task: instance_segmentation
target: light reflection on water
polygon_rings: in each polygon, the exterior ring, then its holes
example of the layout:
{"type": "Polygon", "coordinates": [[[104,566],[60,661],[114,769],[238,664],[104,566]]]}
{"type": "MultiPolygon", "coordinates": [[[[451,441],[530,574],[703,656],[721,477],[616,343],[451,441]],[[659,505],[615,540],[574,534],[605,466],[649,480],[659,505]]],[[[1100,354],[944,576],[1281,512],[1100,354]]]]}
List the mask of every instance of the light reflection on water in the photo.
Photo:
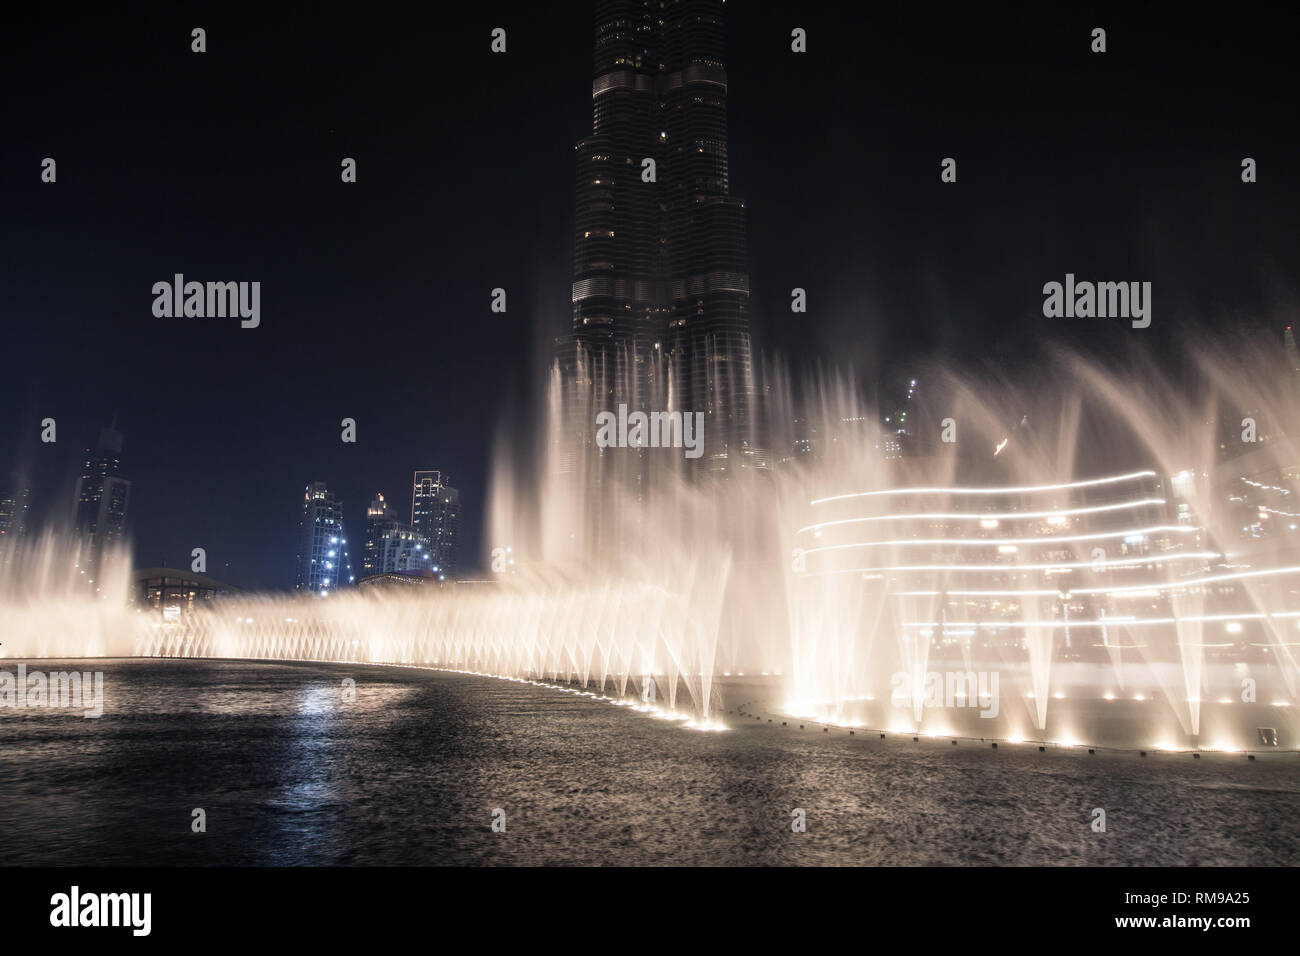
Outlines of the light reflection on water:
{"type": "Polygon", "coordinates": [[[55,711],[0,711],[0,823],[10,864],[746,864],[1294,864],[1300,857],[1299,782],[1293,762],[1039,753],[1032,747],[989,750],[788,729],[737,720],[727,734],[699,734],[599,701],[518,683],[396,668],[136,660],[105,662],[106,715],[95,721],[55,711]],[[1107,807],[1111,833],[1090,832],[1091,807],[1107,807]],[[807,810],[808,833],[790,833],[790,810],[807,810]],[[207,811],[208,833],[190,833],[191,809],[207,811]],[[491,810],[507,810],[507,833],[490,832],[491,810]],[[356,680],[356,701],[346,701],[342,681],[356,680]]]}

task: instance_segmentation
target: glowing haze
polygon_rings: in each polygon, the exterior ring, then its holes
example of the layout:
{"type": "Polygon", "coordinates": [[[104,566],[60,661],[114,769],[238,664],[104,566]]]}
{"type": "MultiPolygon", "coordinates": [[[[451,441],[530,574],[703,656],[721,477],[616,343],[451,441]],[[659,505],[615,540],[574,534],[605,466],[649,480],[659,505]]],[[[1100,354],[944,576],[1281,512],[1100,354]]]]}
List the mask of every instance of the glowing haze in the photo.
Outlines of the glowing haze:
{"type": "Polygon", "coordinates": [[[110,556],[92,593],[67,537],[47,535],[8,553],[0,575],[0,656],[12,658],[145,655],[404,664],[579,686],[585,692],[714,728],[730,691],[810,719],[911,733],[1145,746],[1249,749],[1257,725],[1277,729],[1283,743],[1294,744],[1300,634],[1300,459],[1284,427],[1300,420],[1296,375],[1274,354],[1229,361],[1223,348],[1196,351],[1195,398],[1150,367],[1109,368],[1068,355],[1052,357],[1037,381],[1006,382],[940,371],[927,374],[907,425],[868,405],[850,381],[822,376],[796,392],[780,369],[768,370],[772,467],[709,480],[689,480],[680,449],[564,449],[557,376],[551,384],[542,462],[522,481],[519,463],[499,454],[485,539],[502,559],[490,581],[449,587],[349,591],[329,598],[263,594],[226,598],[177,621],[128,606],[129,571],[121,555],[110,556]],[[638,456],[635,467],[621,467],[618,455],[638,456]]]}

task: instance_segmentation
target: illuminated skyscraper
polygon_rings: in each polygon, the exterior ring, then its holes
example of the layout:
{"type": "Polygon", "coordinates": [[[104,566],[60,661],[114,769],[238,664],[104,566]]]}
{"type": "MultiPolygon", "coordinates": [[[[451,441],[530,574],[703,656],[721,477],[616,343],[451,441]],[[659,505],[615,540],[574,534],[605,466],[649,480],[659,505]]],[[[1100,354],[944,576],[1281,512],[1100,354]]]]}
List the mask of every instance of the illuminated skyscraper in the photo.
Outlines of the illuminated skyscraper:
{"type": "MultiPolygon", "coordinates": [[[[576,145],[576,202],[571,334],[556,344],[564,391],[565,440],[581,446],[593,443],[595,413],[626,404],[629,410],[704,412],[706,425],[700,468],[720,473],[767,464],[756,444],[756,401],[751,349],[744,202],[730,193],[727,146],[727,78],[724,66],[723,2],[714,0],[598,0],[596,15],[592,134],[576,145]]],[[[560,448],[559,469],[571,471],[572,449],[560,448]]]]}
{"type": "Polygon", "coordinates": [[[0,497],[0,547],[25,536],[27,529],[27,522],[30,504],[30,489],[23,487],[15,487],[12,497],[0,497]]]}
{"type": "Polygon", "coordinates": [[[342,517],[342,503],[327,489],[326,482],[309,483],[304,494],[300,523],[296,589],[324,596],[340,587],[352,583],[354,579],[350,562],[347,539],[342,517]]]}
{"type": "Polygon", "coordinates": [[[369,575],[383,570],[381,556],[383,535],[403,524],[381,493],[375,497],[367,511],[362,560],[362,575],[369,575]]]}
{"type": "Polygon", "coordinates": [[[381,494],[377,494],[368,509],[362,566],[362,573],[366,576],[385,573],[422,571],[431,573],[440,571],[431,542],[423,535],[409,528],[398,516],[381,494]]]}
{"type": "Polygon", "coordinates": [[[121,458],[124,436],[113,427],[101,429],[97,449],[86,449],[82,474],[77,484],[75,521],[76,531],[82,542],[82,568],[93,578],[97,573],[104,550],[120,544],[124,535],[131,483],[122,470],[121,458]]]}
{"type": "Polygon", "coordinates": [[[433,564],[438,567],[440,577],[451,577],[457,566],[457,541],[458,519],[460,507],[458,490],[450,486],[446,477],[434,469],[414,472],[410,528],[428,540],[434,556],[433,564]]]}

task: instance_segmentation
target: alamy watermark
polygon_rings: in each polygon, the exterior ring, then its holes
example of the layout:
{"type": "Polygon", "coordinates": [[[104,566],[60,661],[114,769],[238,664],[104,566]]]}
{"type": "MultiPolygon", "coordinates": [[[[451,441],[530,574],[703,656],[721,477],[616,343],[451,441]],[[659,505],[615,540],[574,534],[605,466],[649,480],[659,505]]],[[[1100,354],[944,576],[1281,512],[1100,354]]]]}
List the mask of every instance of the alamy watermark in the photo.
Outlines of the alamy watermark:
{"type": "Polygon", "coordinates": [[[135,937],[149,936],[151,929],[151,893],[104,893],[84,892],[74,884],[67,893],[56,893],[51,898],[50,926],[58,928],[97,927],[129,927],[135,937]]]}
{"type": "Polygon", "coordinates": [[[160,281],[153,285],[152,292],[155,297],[152,309],[154,317],[241,318],[241,328],[257,328],[260,323],[260,281],[212,282],[184,281],[184,274],[175,274],[172,282],[160,281]]]}
{"type": "Polygon", "coordinates": [[[1074,273],[1067,273],[1064,284],[1052,281],[1045,284],[1042,291],[1044,296],[1043,315],[1049,318],[1120,318],[1131,319],[1132,328],[1147,328],[1151,322],[1151,282],[1076,282],[1074,273]]]}
{"type": "Polygon", "coordinates": [[[617,415],[611,411],[597,412],[595,424],[597,428],[596,443],[599,448],[683,448],[687,459],[698,459],[703,453],[704,412],[658,412],[628,411],[626,404],[619,404],[617,415]]]}
{"type": "Polygon", "coordinates": [[[895,672],[891,678],[891,703],[897,707],[910,707],[913,703],[913,687],[918,698],[923,698],[925,707],[964,707],[979,708],[981,718],[995,718],[999,712],[999,675],[997,671],[935,672],[926,672],[924,682],[915,687],[912,676],[904,672],[895,672]]]}
{"type": "Polygon", "coordinates": [[[85,718],[100,718],[103,713],[103,694],[104,676],[102,672],[55,672],[48,675],[41,671],[28,671],[25,664],[18,664],[17,673],[0,669],[0,708],[66,708],[82,709],[85,718]]]}

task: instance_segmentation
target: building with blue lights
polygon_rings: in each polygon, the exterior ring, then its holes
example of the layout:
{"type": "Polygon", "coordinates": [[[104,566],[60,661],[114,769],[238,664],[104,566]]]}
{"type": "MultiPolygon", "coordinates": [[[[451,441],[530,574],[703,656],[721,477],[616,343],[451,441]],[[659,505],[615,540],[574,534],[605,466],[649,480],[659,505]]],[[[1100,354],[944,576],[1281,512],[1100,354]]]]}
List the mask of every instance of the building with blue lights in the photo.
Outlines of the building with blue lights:
{"type": "Polygon", "coordinates": [[[296,589],[324,597],[338,588],[353,583],[354,579],[349,556],[347,539],[342,518],[342,503],[327,489],[326,482],[311,482],[305,489],[300,523],[296,589]]]}

